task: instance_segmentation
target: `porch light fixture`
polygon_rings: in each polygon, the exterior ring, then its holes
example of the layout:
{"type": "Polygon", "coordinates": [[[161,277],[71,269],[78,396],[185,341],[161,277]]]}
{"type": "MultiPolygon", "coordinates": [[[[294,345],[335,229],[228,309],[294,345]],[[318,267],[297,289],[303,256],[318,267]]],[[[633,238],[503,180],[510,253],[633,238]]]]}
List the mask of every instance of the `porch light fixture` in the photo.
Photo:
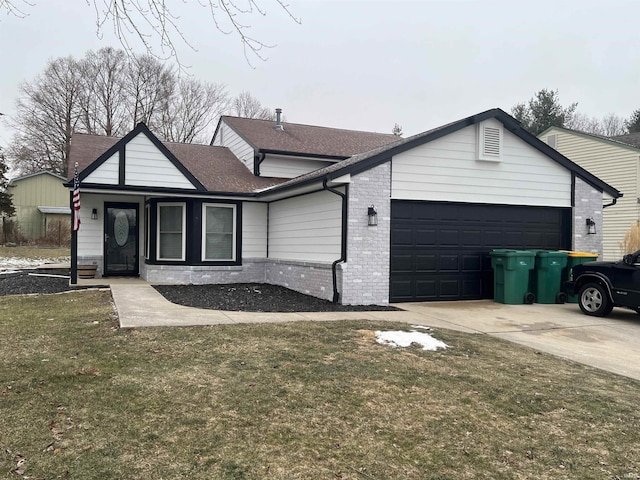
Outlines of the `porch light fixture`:
{"type": "Polygon", "coordinates": [[[586,225],[588,230],[588,234],[595,234],[597,233],[595,221],[591,218],[587,218],[586,221],[586,225]]]}
{"type": "Polygon", "coordinates": [[[368,226],[377,226],[378,224],[377,212],[374,205],[372,205],[368,207],[368,226]]]}
{"type": "Polygon", "coordinates": [[[98,212],[97,208],[93,208],[92,210],[91,217],[92,220],[97,220],[98,218],[98,212]]]}

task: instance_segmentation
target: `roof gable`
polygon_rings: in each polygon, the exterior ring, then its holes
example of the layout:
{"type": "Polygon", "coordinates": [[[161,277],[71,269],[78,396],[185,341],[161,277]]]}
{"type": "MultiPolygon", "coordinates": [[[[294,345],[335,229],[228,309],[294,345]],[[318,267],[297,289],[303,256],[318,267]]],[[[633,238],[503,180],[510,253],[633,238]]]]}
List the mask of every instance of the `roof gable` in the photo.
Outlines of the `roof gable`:
{"type": "Polygon", "coordinates": [[[65,182],[66,178],[53,172],[44,170],[38,172],[27,174],[17,177],[10,179],[7,185],[11,186],[20,181],[27,179],[32,178],[43,175],[48,175],[65,182]]]}
{"type": "Polygon", "coordinates": [[[562,127],[553,126],[547,129],[538,135],[539,140],[551,134],[556,133],[562,133],[576,136],[590,140],[608,144],[609,145],[635,151],[640,150],[640,134],[631,134],[611,137],[607,137],[562,127]],[[637,145],[633,143],[637,141],[637,145]]]}
{"type": "MultiPolygon", "coordinates": [[[[281,179],[255,177],[227,148],[204,145],[163,142],[159,141],[143,124],[139,124],[135,129],[123,138],[84,134],[74,134],[71,144],[70,164],[78,163],[81,185],[97,188],[111,188],[147,191],[154,190],[189,190],[193,191],[238,194],[250,194],[254,191],[270,187],[285,180],[281,179]],[[127,169],[121,169],[121,153],[124,160],[134,155],[133,150],[142,148],[153,156],[162,153],[163,157],[155,159],[166,166],[170,166],[178,170],[181,179],[190,179],[186,189],[174,183],[160,185],[151,183],[138,174],[138,181],[133,184],[126,181],[127,169]]],[[[138,161],[129,166],[140,167],[142,162],[138,161]]],[[[155,168],[156,164],[152,162],[146,169],[155,168]]],[[[136,154],[138,158],[143,158],[144,151],[136,154]]],[[[74,175],[71,170],[69,180],[74,175]]]]}
{"type": "Polygon", "coordinates": [[[589,184],[615,198],[623,196],[620,192],[559,153],[523,128],[519,121],[500,109],[496,108],[459,120],[370,151],[356,155],[338,163],[296,178],[268,190],[269,193],[297,187],[324,179],[330,180],[342,175],[359,173],[390,160],[393,156],[450,134],[469,126],[494,118],[501,122],[507,130],[528,144],[587,182],[589,184]]]}
{"type": "Polygon", "coordinates": [[[223,122],[235,131],[238,135],[258,152],[303,156],[315,158],[326,158],[339,160],[397,141],[398,137],[391,134],[386,134],[324,127],[282,122],[283,130],[275,129],[275,121],[227,116],[222,116],[219,122],[214,135],[214,140],[223,122]]]}
{"type": "MultiPolygon", "coordinates": [[[[81,171],[79,177],[81,182],[94,183],[112,185],[140,187],[145,186],[149,187],[207,190],[161,141],[152,133],[144,123],[140,123],[124,137],[118,140],[94,161],[81,171]]],[[[72,150],[74,146],[72,141],[72,150]]]]}

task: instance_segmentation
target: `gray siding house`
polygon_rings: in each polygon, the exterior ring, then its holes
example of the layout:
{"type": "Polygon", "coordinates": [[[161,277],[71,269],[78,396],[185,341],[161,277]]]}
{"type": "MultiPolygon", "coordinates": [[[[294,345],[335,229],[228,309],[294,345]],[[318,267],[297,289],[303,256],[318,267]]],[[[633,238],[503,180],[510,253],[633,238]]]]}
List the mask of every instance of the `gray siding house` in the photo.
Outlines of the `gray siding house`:
{"type": "Polygon", "coordinates": [[[139,275],[149,282],[202,283],[270,282],[342,304],[387,304],[391,302],[492,298],[493,290],[489,253],[493,248],[601,249],[601,234],[588,235],[584,218],[601,218],[603,203],[622,194],[521,128],[517,121],[500,109],[493,109],[405,139],[387,135],[263,120],[222,117],[210,146],[161,143],[143,123],[123,138],[77,135],[72,138],[71,162],[79,162],[82,200],[81,221],[73,263],[96,263],[101,275],[139,275]]]}

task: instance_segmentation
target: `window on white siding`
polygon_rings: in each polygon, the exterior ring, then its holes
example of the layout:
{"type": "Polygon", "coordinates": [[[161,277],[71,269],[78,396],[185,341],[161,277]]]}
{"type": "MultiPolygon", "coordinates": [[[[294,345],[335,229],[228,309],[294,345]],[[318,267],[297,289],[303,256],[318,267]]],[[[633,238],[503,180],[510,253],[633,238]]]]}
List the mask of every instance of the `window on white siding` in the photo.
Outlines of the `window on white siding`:
{"type": "Polygon", "coordinates": [[[501,126],[490,124],[480,123],[478,127],[478,160],[495,161],[500,161],[501,157],[503,130],[501,126]]]}
{"type": "Polygon", "coordinates": [[[235,260],[236,254],[235,248],[236,244],[236,206],[224,204],[208,204],[204,203],[203,208],[202,261],[231,261],[235,260]]]}
{"type": "Polygon", "coordinates": [[[158,260],[162,260],[185,261],[185,256],[186,236],[185,231],[186,217],[186,209],[184,203],[158,203],[158,219],[157,254],[158,260]]]}

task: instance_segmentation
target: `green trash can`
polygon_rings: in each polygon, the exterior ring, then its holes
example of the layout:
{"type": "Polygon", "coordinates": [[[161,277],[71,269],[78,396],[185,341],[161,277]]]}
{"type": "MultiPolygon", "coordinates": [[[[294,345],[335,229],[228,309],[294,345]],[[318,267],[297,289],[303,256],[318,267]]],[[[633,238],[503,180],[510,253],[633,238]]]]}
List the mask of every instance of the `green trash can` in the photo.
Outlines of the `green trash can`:
{"type": "MultiPolygon", "coordinates": [[[[567,259],[567,264],[564,270],[563,281],[569,281],[571,276],[571,271],[573,267],[579,264],[596,261],[599,255],[596,253],[569,251],[567,259]]],[[[567,298],[567,303],[578,303],[578,295],[576,294],[568,293],[567,298]]]]}
{"type": "Polygon", "coordinates": [[[511,250],[501,249],[490,252],[492,266],[494,273],[494,301],[506,304],[516,304],[533,303],[535,297],[530,288],[529,283],[529,274],[535,265],[535,252],[523,250],[511,250]]]}
{"type": "Polygon", "coordinates": [[[567,299],[567,295],[562,289],[562,284],[564,279],[563,272],[567,264],[567,252],[561,251],[538,251],[536,254],[535,280],[536,278],[535,293],[537,303],[546,304],[565,303],[567,299]]]}

